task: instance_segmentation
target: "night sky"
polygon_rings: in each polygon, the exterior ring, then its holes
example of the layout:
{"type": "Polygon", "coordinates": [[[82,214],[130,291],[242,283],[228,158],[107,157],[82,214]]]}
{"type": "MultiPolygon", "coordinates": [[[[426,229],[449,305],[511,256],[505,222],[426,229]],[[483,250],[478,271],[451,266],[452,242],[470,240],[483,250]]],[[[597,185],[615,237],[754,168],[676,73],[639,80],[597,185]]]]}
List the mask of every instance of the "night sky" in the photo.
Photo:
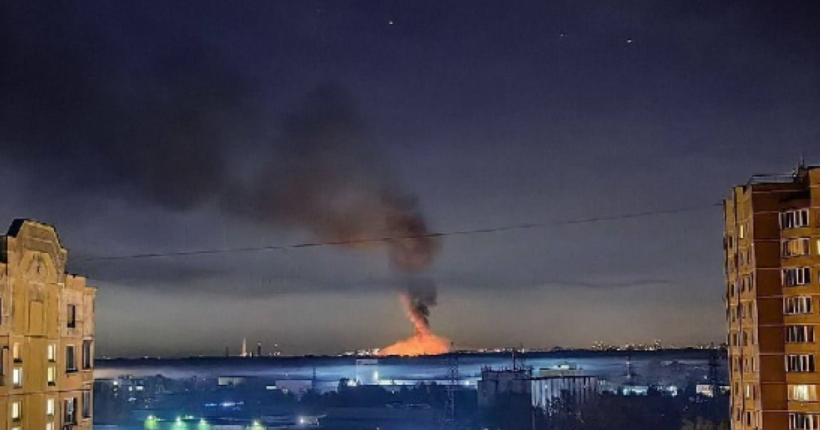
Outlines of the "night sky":
{"type": "Polygon", "coordinates": [[[0,223],[24,216],[55,225],[69,253],[70,271],[86,275],[98,289],[97,350],[106,356],[221,354],[226,346],[237,352],[243,337],[293,353],[324,353],[383,346],[411,333],[397,296],[409,282],[403,266],[438,285],[438,305],[432,309],[432,328],[463,347],[524,346],[541,347],[652,341],[683,344],[724,340],[721,211],[712,205],[754,173],[789,173],[803,156],[809,164],[820,160],[820,5],[813,1],[334,1],[280,1],[2,2],[0,17],[0,223]],[[368,238],[417,231],[447,232],[537,222],[550,223],[678,208],[700,208],[689,212],[486,234],[443,237],[422,250],[424,261],[404,262],[387,246],[327,247],[150,259],[94,260],[99,257],[368,238]]]}

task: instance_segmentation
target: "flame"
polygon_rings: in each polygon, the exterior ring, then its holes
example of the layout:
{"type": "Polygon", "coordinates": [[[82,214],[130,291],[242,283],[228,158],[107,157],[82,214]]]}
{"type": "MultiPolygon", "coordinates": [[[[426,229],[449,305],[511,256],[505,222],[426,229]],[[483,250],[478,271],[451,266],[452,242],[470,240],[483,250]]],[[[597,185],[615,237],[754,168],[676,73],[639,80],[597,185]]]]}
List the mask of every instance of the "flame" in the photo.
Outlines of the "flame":
{"type": "Polygon", "coordinates": [[[450,350],[450,341],[433,333],[426,318],[414,311],[410,298],[403,293],[400,298],[407,315],[414,327],[415,334],[405,339],[395,343],[380,350],[379,355],[386,356],[394,355],[405,356],[434,355],[448,353],[450,350]]]}

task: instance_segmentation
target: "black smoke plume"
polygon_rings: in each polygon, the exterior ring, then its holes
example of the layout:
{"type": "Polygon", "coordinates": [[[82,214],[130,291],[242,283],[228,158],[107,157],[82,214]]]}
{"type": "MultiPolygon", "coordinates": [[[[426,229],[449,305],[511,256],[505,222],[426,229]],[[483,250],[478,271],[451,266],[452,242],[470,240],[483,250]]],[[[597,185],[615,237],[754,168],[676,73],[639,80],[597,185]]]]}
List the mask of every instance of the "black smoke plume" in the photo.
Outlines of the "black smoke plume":
{"type": "Polygon", "coordinates": [[[366,247],[361,241],[384,238],[393,266],[408,273],[425,270],[437,250],[415,196],[402,188],[368,136],[351,96],[339,86],[325,85],[311,92],[280,121],[262,114],[270,101],[260,99],[256,83],[232,68],[210,48],[180,41],[173,29],[149,26],[126,12],[108,15],[119,31],[92,30],[82,22],[88,18],[75,2],[36,3],[8,2],[0,4],[0,159],[34,172],[51,172],[34,178],[59,184],[62,190],[83,189],[85,195],[98,194],[183,212],[214,204],[229,214],[250,219],[270,228],[302,228],[321,240],[366,247]]]}
{"type": "Polygon", "coordinates": [[[410,279],[407,296],[409,311],[413,313],[420,322],[429,327],[429,323],[430,309],[437,305],[437,289],[435,284],[431,279],[417,278],[415,277],[410,279]]]}
{"type": "Polygon", "coordinates": [[[386,238],[392,263],[401,271],[414,272],[424,270],[431,262],[437,246],[420,211],[416,197],[400,187],[370,141],[350,95],[338,86],[326,85],[309,94],[298,109],[283,120],[281,137],[274,142],[269,158],[258,165],[258,172],[249,184],[244,184],[226,197],[227,210],[270,224],[286,224],[308,229],[317,237],[333,242],[349,242],[349,246],[368,246],[368,240],[386,238]]]}

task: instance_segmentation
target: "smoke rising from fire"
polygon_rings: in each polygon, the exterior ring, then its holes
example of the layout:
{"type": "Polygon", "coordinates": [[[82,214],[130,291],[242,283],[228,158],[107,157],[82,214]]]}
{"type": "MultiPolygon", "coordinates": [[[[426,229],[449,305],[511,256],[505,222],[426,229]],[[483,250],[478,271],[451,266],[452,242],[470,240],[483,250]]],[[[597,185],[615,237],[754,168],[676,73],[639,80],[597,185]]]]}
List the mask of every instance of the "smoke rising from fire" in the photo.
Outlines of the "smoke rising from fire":
{"type": "MultiPolygon", "coordinates": [[[[418,273],[428,269],[438,249],[415,195],[403,188],[369,136],[351,95],[340,86],[322,85],[293,106],[274,106],[290,114],[271,116],[271,101],[261,98],[258,84],[220,58],[217,50],[162,33],[162,27],[148,27],[125,12],[117,21],[122,30],[115,41],[101,29],[83,25],[86,17],[69,4],[23,7],[6,2],[0,6],[0,51],[5,56],[0,64],[0,159],[34,172],[54,172],[50,175],[32,175],[31,180],[60,184],[67,189],[84,189],[83,196],[106,197],[89,200],[90,204],[105,204],[106,198],[115,198],[137,205],[150,205],[177,212],[216,207],[224,212],[271,229],[303,229],[321,241],[340,242],[380,238],[393,267],[403,273],[418,273]],[[154,31],[153,39],[166,41],[161,45],[144,46],[143,31],[154,31]]],[[[410,286],[405,304],[418,333],[429,332],[429,308],[435,304],[435,287],[431,282],[424,287],[410,286]]],[[[61,190],[45,186],[58,196],[61,190]]]]}
{"type": "Polygon", "coordinates": [[[429,325],[427,318],[430,314],[425,315],[419,311],[418,305],[410,295],[406,294],[402,294],[400,298],[410,320],[414,327],[414,334],[407,338],[381,349],[378,354],[385,356],[395,355],[402,356],[410,356],[444,354],[450,351],[449,341],[448,340],[433,333],[429,325]]]}
{"type": "MultiPolygon", "coordinates": [[[[273,106],[292,113],[270,117],[271,103],[261,97],[260,84],[232,68],[209,47],[172,37],[155,36],[166,43],[144,49],[139,22],[124,14],[118,39],[110,40],[112,35],[80,24],[84,18],[70,4],[24,7],[12,3],[0,5],[0,50],[5,58],[0,64],[0,161],[33,167],[28,171],[53,171],[63,186],[83,189],[86,196],[114,197],[136,204],[147,204],[182,212],[216,205],[228,213],[253,220],[271,229],[304,228],[321,240],[342,241],[370,238],[420,236],[429,232],[414,195],[403,190],[368,135],[350,94],[338,86],[324,85],[308,94],[300,104],[273,106]],[[122,44],[130,49],[109,49],[122,44]]],[[[437,247],[430,239],[394,240],[388,245],[392,263],[401,270],[420,271],[428,266],[437,247]]],[[[54,182],[54,176],[36,175],[30,180],[54,182]]]]}
{"type": "Polygon", "coordinates": [[[404,296],[407,303],[406,307],[413,316],[414,325],[418,331],[420,326],[429,327],[430,308],[437,305],[437,292],[436,287],[432,280],[411,278],[408,289],[408,294],[404,296]]]}
{"type": "Polygon", "coordinates": [[[350,95],[337,86],[322,86],[308,96],[297,110],[286,116],[282,124],[282,135],[275,142],[267,160],[262,161],[251,181],[233,189],[224,201],[226,209],[266,224],[285,225],[305,228],[322,240],[334,242],[356,241],[366,239],[395,238],[386,242],[392,264],[401,271],[414,272],[427,269],[438,247],[430,233],[415,196],[400,187],[369,139],[350,95]]]}

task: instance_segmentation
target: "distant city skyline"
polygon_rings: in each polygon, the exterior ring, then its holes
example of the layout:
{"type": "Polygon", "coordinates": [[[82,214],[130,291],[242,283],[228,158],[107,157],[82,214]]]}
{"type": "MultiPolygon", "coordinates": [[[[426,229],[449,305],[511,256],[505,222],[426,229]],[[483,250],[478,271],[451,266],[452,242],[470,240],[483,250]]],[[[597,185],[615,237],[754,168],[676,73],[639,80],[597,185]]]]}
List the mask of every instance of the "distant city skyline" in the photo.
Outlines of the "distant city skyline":
{"type": "Polygon", "coordinates": [[[186,2],[91,2],[76,3],[0,3],[0,157],[0,229],[16,218],[31,218],[55,226],[69,252],[69,271],[83,274],[97,290],[97,353],[106,356],[219,356],[246,336],[252,351],[257,340],[291,354],[323,354],[387,346],[414,333],[398,294],[409,294],[413,278],[433,287],[412,302],[417,317],[428,312],[432,331],[464,348],[590,346],[595,340],[617,345],[659,339],[674,345],[725,341],[722,214],[718,206],[729,188],[758,173],[789,173],[800,160],[820,164],[820,80],[820,4],[802,4],[561,1],[347,2],[209,2],[193,8],[186,2]],[[330,247],[101,261],[99,257],[264,246],[591,219],[694,207],[704,210],[371,246],[330,247]]]}

